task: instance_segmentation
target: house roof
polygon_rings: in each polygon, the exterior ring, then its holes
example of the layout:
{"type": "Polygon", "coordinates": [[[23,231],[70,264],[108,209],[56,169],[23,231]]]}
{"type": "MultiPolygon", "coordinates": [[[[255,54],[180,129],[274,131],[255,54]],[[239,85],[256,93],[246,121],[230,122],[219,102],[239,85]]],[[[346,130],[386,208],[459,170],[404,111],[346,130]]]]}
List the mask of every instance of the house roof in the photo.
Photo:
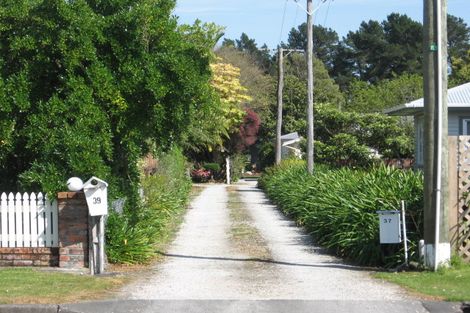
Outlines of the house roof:
{"type": "Polygon", "coordinates": [[[293,133],[286,134],[281,136],[281,140],[294,140],[300,138],[297,132],[293,132],[293,133]]]}
{"type": "MultiPolygon", "coordinates": [[[[448,108],[466,108],[470,109],[470,82],[466,83],[450,89],[448,89],[448,108]]],[[[399,105],[388,109],[384,110],[384,113],[390,115],[399,115],[403,116],[408,115],[414,115],[417,113],[422,112],[424,104],[424,99],[422,98],[408,103],[399,105]]]]}
{"type": "Polygon", "coordinates": [[[288,147],[291,145],[292,145],[301,141],[301,138],[296,131],[292,133],[286,134],[281,136],[282,146],[284,147],[288,147]]]}

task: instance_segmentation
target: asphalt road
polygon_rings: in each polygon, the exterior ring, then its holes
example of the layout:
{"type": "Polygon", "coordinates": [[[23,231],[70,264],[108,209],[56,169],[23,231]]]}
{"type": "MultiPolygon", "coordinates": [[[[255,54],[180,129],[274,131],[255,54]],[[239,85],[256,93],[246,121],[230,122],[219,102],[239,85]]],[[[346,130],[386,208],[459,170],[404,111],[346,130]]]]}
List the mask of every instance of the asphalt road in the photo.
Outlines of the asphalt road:
{"type": "Polygon", "coordinates": [[[336,301],[306,300],[131,300],[123,301],[117,300],[115,301],[94,302],[55,306],[0,306],[0,313],[121,313],[236,313],[245,312],[268,313],[366,313],[448,313],[461,312],[459,303],[404,301],[336,301]]]}

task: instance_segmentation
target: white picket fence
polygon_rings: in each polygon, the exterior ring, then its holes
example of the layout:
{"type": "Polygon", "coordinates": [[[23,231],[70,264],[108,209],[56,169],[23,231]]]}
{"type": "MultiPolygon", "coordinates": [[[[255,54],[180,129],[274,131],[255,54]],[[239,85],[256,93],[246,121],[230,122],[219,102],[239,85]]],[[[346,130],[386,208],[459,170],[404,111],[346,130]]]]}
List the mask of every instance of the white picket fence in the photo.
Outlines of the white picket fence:
{"type": "Polygon", "coordinates": [[[22,194],[2,193],[0,199],[0,247],[58,247],[58,214],[57,201],[49,201],[46,196],[41,193],[28,195],[27,193],[22,194]]]}

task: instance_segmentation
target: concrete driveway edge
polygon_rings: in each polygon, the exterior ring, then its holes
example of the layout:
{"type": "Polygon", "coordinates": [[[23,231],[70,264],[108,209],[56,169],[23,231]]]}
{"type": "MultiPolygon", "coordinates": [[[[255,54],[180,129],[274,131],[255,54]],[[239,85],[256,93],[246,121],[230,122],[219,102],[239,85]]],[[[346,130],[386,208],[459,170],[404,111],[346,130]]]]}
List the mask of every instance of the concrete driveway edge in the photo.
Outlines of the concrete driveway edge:
{"type": "Polygon", "coordinates": [[[57,305],[0,305],[0,313],[55,313],[59,312],[59,306],[57,305]]]}
{"type": "Polygon", "coordinates": [[[0,305],[0,313],[90,313],[94,312],[109,313],[140,312],[144,313],[155,312],[184,312],[225,312],[229,313],[236,312],[270,312],[274,313],[287,311],[298,313],[314,312],[318,313],[335,311],[339,313],[343,312],[354,313],[372,312],[393,313],[398,311],[405,312],[440,313],[462,313],[462,303],[455,302],[411,301],[388,301],[381,303],[377,301],[341,301],[335,300],[331,301],[313,300],[250,300],[246,301],[234,300],[133,300],[121,301],[116,300],[112,301],[102,301],[57,305],[0,305]]]}
{"type": "Polygon", "coordinates": [[[411,312],[416,313],[462,313],[461,309],[462,303],[453,302],[407,301],[367,301],[361,300],[357,301],[351,300],[346,301],[328,300],[228,300],[129,300],[125,301],[103,301],[64,305],[60,306],[59,312],[66,313],[92,313],[96,312],[105,313],[122,313],[126,312],[145,313],[159,312],[164,313],[170,312],[175,313],[232,313],[245,312],[268,313],[282,313],[286,312],[299,313],[309,313],[313,312],[318,313],[334,312],[341,313],[373,313],[377,312],[386,313],[402,312],[407,313],[411,312]]]}
{"type": "Polygon", "coordinates": [[[456,302],[445,302],[427,301],[423,301],[422,304],[423,306],[428,312],[433,313],[439,313],[443,312],[454,313],[459,313],[463,312],[461,308],[462,308],[462,303],[456,302]]]}

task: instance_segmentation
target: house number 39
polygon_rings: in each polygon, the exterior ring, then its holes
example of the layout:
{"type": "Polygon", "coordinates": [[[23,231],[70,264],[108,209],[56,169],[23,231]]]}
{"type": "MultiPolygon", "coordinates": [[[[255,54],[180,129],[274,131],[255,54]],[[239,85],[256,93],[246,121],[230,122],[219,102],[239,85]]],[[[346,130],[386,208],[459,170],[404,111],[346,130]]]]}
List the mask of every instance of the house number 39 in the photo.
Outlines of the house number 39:
{"type": "Polygon", "coordinates": [[[93,204],[101,204],[101,197],[93,197],[93,204]]]}

